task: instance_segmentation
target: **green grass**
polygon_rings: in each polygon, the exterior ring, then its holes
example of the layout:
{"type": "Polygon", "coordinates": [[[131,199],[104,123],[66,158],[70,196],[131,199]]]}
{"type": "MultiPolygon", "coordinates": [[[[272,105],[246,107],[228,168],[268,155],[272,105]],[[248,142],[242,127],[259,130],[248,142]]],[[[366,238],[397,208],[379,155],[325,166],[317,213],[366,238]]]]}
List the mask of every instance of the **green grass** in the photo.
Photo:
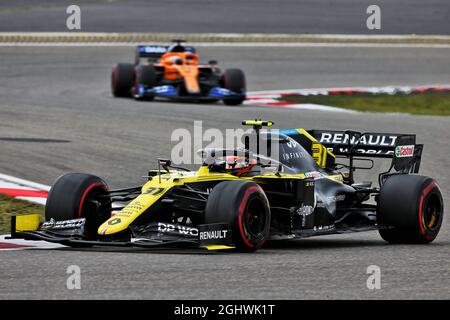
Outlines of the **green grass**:
{"type": "Polygon", "coordinates": [[[10,233],[10,215],[14,213],[16,214],[20,214],[39,213],[44,218],[44,206],[21,200],[5,196],[0,194],[0,234],[10,233]]]}
{"type": "Polygon", "coordinates": [[[406,113],[420,115],[433,115],[450,116],[450,92],[431,92],[429,93],[420,93],[407,95],[403,94],[390,95],[388,94],[365,94],[345,95],[301,96],[296,95],[283,97],[279,100],[289,102],[318,104],[343,108],[360,111],[379,112],[391,112],[406,113]]]}

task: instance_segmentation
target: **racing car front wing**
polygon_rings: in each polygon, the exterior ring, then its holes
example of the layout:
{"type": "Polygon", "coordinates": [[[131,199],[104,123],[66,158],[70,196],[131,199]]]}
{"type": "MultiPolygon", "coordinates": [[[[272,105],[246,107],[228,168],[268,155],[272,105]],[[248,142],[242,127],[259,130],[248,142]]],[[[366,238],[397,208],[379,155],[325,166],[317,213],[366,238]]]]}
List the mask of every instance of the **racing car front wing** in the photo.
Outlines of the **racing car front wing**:
{"type": "Polygon", "coordinates": [[[141,98],[148,96],[166,98],[170,99],[185,100],[214,101],[219,99],[232,98],[245,98],[245,94],[239,93],[234,92],[225,88],[217,87],[212,87],[209,91],[207,95],[180,95],[177,90],[173,85],[166,85],[158,86],[151,88],[146,88],[142,85],[139,85],[136,91],[137,96],[141,98]]]}
{"type": "Polygon", "coordinates": [[[31,214],[29,215],[19,215],[11,217],[11,239],[21,239],[33,241],[45,241],[75,247],[88,247],[92,246],[156,248],[161,247],[204,248],[209,250],[234,249],[232,241],[232,232],[227,224],[203,224],[196,227],[185,226],[180,224],[175,224],[159,222],[136,226],[130,228],[133,237],[126,239],[115,239],[106,237],[99,240],[89,240],[84,237],[85,218],[61,221],[50,220],[41,224],[35,222],[39,219],[39,214],[31,214]]]}

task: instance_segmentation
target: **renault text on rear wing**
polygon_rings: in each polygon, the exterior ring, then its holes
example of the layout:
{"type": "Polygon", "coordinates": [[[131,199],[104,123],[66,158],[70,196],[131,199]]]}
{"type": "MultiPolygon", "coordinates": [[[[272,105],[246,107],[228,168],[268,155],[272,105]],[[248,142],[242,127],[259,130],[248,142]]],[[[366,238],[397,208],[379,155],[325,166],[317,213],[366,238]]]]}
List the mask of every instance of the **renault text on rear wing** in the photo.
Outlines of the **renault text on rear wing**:
{"type": "Polygon", "coordinates": [[[415,143],[415,134],[409,134],[375,133],[363,133],[352,131],[317,130],[316,130],[309,130],[308,132],[322,144],[336,155],[348,155],[351,153],[355,155],[375,157],[386,158],[392,158],[395,154],[400,136],[404,142],[407,139],[409,148],[412,154],[414,153],[415,143]]]}

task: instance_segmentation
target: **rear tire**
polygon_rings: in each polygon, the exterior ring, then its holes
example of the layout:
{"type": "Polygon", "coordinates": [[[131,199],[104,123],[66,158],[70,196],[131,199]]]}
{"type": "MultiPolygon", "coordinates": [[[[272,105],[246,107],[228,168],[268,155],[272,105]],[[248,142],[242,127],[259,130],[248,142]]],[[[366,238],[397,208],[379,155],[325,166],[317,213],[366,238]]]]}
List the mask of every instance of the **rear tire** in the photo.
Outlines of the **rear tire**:
{"type": "Polygon", "coordinates": [[[112,70],[111,79],[111,86],[112,94],[116,97],[129,97],[131,94],[131,89],[133,85],[134,77],[134,66],[131,64],[125,64],[121,63],[115,65],[112,70]]]}
{"type": "Polygon", "coordinates": [[[222,78],[223,86],[227,89],[236,93],[240,93],[245,95],[242,97],[237,97],[227,98],[223,99],[224,104],[229,105],[240,105],[245,100],[246,86],[246,82],[245,75],[243,71],[239,69],[227,69],[224,73],[222,78]]]}
{"type": "Polygon", "coordinates": [[[86,219],[85,230],[85,238],[91,240],[97,238],[97,228],[111,216],[111,202],[109,197],[105,197],[108,191],[106,183],[100,178],[93,175],[80,173],[69,173],[58,177],[49,192],[45,209],[45,213],[46,221],[53,219],[57,221],[84,218],[86,219]]]}
{"type": "Polygon", "coordinates": [[[247,252],[254,251],[261,247],[269,236],[271,217],[269,203],[265,194],[261,187],[253,182],[237,180],[238,181],[226,181],[220,183],[214,187],[208,199],[205,212],[205,223],[227,223],[232,231],[233,241],[238,251],[247,252]]]}
{"type": "Polygon", "coordinates": [[[134,95],[135,99],[140,100],[153,100],[154,98],[153,96],[147,95],[143,97],[139,96],[137,91],[140,85],[143,85],[145,89],[153,88],[156,84],[156,72],[155,68],[151,65],[139,65],[135,67],[135,76],[134,91],[134,95]]]}
{"type": "Polygon", "coordinates": [[[378,201],[377,219],[379,224],[391,226],[394,228],[386,229],[380,229],[379,232],[382,238],[389,243],[405,243],[424,244],[432,242],[438,234],[443,220],[443,201],[441,193],[436,181],[428,177],[415,175],[395,175],[388,178],[381,189],[378,201]]]}

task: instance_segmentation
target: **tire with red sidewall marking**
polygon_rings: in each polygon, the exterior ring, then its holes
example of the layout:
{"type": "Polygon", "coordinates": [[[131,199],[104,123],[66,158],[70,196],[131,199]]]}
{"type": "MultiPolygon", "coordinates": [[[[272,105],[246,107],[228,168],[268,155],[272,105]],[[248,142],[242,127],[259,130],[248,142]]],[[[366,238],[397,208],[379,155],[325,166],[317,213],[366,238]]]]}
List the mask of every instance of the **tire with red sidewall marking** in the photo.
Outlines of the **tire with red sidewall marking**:
{"type": "Polygon", "coordinates": [[[254,251],[260,248],[269,237],[271,213],[268,200],[262,188],[256,183],[247,181],[237,180],[221,182],[215,186],[209,196],[206,207],[205,214],[205,223],[227,223],[232,231],[233,241],[237,249],[244,252],[254,251]]]}
{"type": "Polygon", "coordinates": [[[435,239],[439,232],[442,222],[444,209],[442,195],[438,185],[434,179],[425,176],[413,175],[395,175],[388,178],[382,187],[380,193],[378,200],[377,219],[379,224],[391,226],[394,228],[386,229],[380,229],[379,232],[382,238],[389,243],[430,243],[435,239]]]}
{"type": "Polygon", "coordinates": [[[112,94],[116,97],[129,97],[131,94],[131,88],[133,87],[134,79],[134,65],[126,63],[121,63],[114,65],[111,75],[111,86],[112,94]]]}
{"type": "Polygon", "coordinates": [[[45,210],[46,221],[53,219],[57,221],[82,218],[86,218],[85,238],[90,239],[95,239],[97,235],[97,228],[111,216],[111,202],[109,197],[107,197],[108,187],[106,183],[98,177],[93,175],[81,173],[69,173],[61,176],[54,183],[48,194],[45,210]]]}

